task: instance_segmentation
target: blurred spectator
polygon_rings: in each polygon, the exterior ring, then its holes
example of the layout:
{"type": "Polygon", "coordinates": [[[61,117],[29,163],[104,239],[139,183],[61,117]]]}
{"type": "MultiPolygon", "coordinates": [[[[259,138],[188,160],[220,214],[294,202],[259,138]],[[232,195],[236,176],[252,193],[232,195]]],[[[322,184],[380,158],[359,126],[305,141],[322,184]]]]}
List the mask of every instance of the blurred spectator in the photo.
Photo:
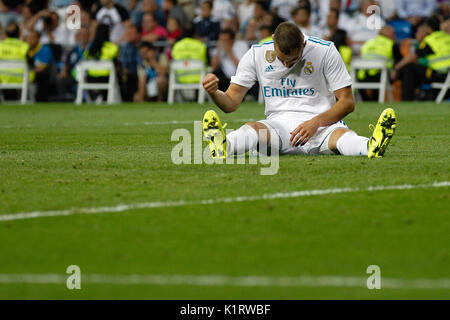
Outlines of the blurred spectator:
{"type": "Polygon", "coordinates": [[[293,22],[298,26],[305,35],[313,36],[318,37],[322,37],[323,33],[321,29],[311,24],[311,11],[310,7],[304,6],[303,7],[299,7],[293,8],[291,13],[293,22]]]}
{"type": "Polygon", "coordinates": [[[158,25],[160,25],[164,27],[166,26],[166,19],[158,3],[158,0],[143,0],[142,7],[142,11],[140,16],[136,25],[141,25],[142,21],[143,15],[148,14],[149,14],[153,15],[156,19],[158,23],[158,25]]]}
{"type": "Polygon", "coordinates": [[[397,5],[396,1],[390,0],[377,0],[379,7],[380,5],[381,11],[381,15],[385,21],[389,21],[395,19],[397,15],[396,8],[397,8],[396,4],[397,5]]]}
{"type": "Polygon", "coordinates": [[[408,20],[414,28],[413,31],[415,31],[416,27],[422,22],[424,17],[428,17],[431,16],[435,8],[435,0],[396,0],[396,5],[398,16],[403,19],[408,20]]]}
{"type": "Polygon", "coordinates": [[[165,39],[168,35],[168,31],[163,27],[159,25],[156,19],[156,15],[153,13],[145,13],[142,19],[142,32],[141,34],[144,41],[148,41],[151,42],[156,41],[161,39],[165,39]]]}
{"type": "Polygon", "coordinates": [[[134,94],[135,94],[138,88],[138,64],[140,60],[139,53],[139,48],[140,36],[136,26],[134,25],[130,25],[126,27],[125,36],[126,42],[120,46],[119,56],[120,70],[120,78],[122,98],[125,101],[133,101],[134,94]]]}
{"type": "MultiPolygon", "coordinates": [[[[5,27],[6,38],[0,42],[0,60],[18,60],[25,61],[27,57],[27,53],[29,49],[29,44],[23,41],[19,40],[19,26],[15,23],[10,23],[5,27]]],[[[20,69],[16,70],[6,69],[4,70],[0,69],[0,83],[21,83],[23,76],[23,70],[20,69]]],[[[3,95],[8,99],[18,99],[18,92],[15,90],[3,90],[3,95]]]]}
{"type": "Polygon", "coordinates": [[[166,18],[167,23],[166,28],[169,29],[169,18],[172,17],[176,18],[181,29],[185,30],[186,29],[190,27],[190,22],[186,14],[182,8],[182,7],[177,4],[177,0],[162,0],[162,10],[166,18]]]}
{"type": "Polygon", "coordinates": [[[111,31],[110,37],[110,41],[115,43],[119,43],[122,39],[126,25],[131,23],[130,16],[128,12],[124,7],[120,5],[115,3],[114,0],[100,0],[101,6],[95,13],[94,16],[98,23],[108,25],[111,31]]]}
{"type": "Polygon", "coordinates": [[[272,0],[270,6],[271,11],[274,15],[278,15],[280,17],[285,20],[290,20],[291,18],[291,10],[298,5],[298,0],[272,0]]]}
{"type": "Polygon", "coordinates": [[[24,5],[20,8],[21,20],[21,21],[19,25],[20,27],[20,36],[23,41],[25,39],[27,35],[29,30],[29,26],[28,25],[31,20],[33,16],[33,14],[29,6],[28,5],[24,5]]]}
{"type": "MultiPolygon", "coordinates": [[[[83,56],[85,59],[104,60],[109,60],[113,61],[116,66],[119,48],[115,43],[110,42],[110,27],[105,24],[99,24],[97,27],[94,39],[93,40],[88,47],[88,49],[84,52],[83,56]]],[[[87,80],[89,82],[100,83],[104,83],[108,82],[110,73],[109,70],[88,70],[87,75],[88,73],[87,80]]],[[[106,91],[104,90],[100,92],[103,98],[106,99],[106,91]]]]}
{"type": "MultiPolygon", "coordinates": [[[[359,53],[361,46],[368,40],[375,38],[378,34],[379,29],[375,28],[369,23],[368,18],[373,14],[368,8],[373,5],[377,3],[373,0],[361,0],[361,7],[359,11],[350,19],[348,25],[344,27],[349,36],[352,49],[354,53],[359,53]]],[[[385,25],[385,21],[379,16],[375,16],[370,19],[377,19],[378,25],[381,29],[385,25]]]]}
{"type": "Polygon", "coordinates": [[[226,91],[230,83],[231,77],[235,74],[239,61],[248,50],[248,44],[244,41],[235,40],[235,32],[230,29],[223,29],[220,34],[216,49],[212,51],[212,56],[211,65],[216,75],[219,79],[219,90],[226,91]]]}
{"type": "MultiPolygon", "coordinates": [[[[393,27],[389,26],[385,26],[380,31],[379,35],[375,38],[367,41],[363,46],[361,50],[361,56],[368,59],[373,58],[381,59],[386,61],[386,66],[391,69],[399,62],[401,61],[402,57],[399,44],[395,44],[395,31],[393,27]]],[[[380,82],[380,70],[359,70],[358,74],[358,78],[360,81],[375,82],[380,82]]],[[[378,94],[376,90],[368,90],[366,91],[362,91],[364,100],[377,100],[378,94]]]]}
{"type": "MultiPolygon", "coordinates": [[[[30,19],[26,27],[27,30],[34,30],[39,32],[41,36],[39,41],[43,44],[75,45],[75,32],[66,28],[65,23],[61,23],[58,15],[56,12],[46,9],[40,11],[30,19]]],[[[25,14],[27,14],[27,10],[25,8],[25,14]]]]}
{"type": "Polygon", "coordinates": [[[26,0],[25,2],[30,8],[33,14],[33,15],[43,10],[48,9],[48,0],[26,0]]]}
{"type": "Polygon", "coordinates": [[[347,32],[344,30],[339,28],[338,25],[339,25],[340,13],[337,9],[330,9],[327,18],[327,28],[323,37],[323,39],[333,42],[338,50],[342,46],[347,46],[347,32]]]}
{"type": "Polygon", "coordinates": [[[134,102],[143,102],[152,99],[157,99],[157,101],[163,101],[166,95],[168,83],[167,78],[167,67],[158,62],[156,50],[152,44],[148,42],[142,42],[139,47],[139,53],[142,61],[138,68],[138,90],[134,97],[134,102]]]}
{"type": "Polygon", "coordinates": [[[270,26],[264,25],[260,27],[259,32],[260,36],[260,40],[259,42],[260,44],[268,41],[272,41],[273,40],[272,37],[273,32],[270,26]]]}
{"type": "Polygon", "coordinates": [[[49,7],[62,8],[68,7],[70,5],[75,1],[71,0],[50,0],[49,3],[49,7]]]}
{"type": "Polygon", "coordinates": [[[35,100],[38,102],[44,102],[49,100],[51,82],[48,80],[51,79],[51,71],[50,67],[54,60],[51,48],[47,45],[40,43],[40,36],[38,32],[34,30],[29,32],[27,37],[27,41],[30,47],[28,54],[28,57],[31,65],[31,69],[34,73],[34,82],[36,85],[36,89],[35,100]]]}
{"type": "Polygon", "coordinates": [[[230,0],[213,0],[212,18],[213,20],[221,22],[221,29],[228,28],[232,28],[232,29],[236,27],[235,21],[236,17],[236,10],[233,4],[230,0]]]}
{"type": "Polygon", "coordinates": [[[82,9],[83,10],[90,13],[90,14],[94,14],[98,9],[99,5],[98,0],[78,0],[74,2],[77,3],[78,3],[82,9]]]}
{"type": "MultiPolygon", "coordinates": [[[[172,54],[173,60],[199,60],[207,64],[207,49],[205,44],[201,41],[192,37],[189,30],[188,30],[186,35],[187,36],[180,40],[175,43],[172,50],[172,54]]],[[[188,70],[190,71],[177,70],[176,74],[177,82],[184,83],[197,83],[201,81],[201,77],[200,70],[188,70]]]]}
{"type": "Polygon", "coordinates": [[[70,50],[65,59],[64,64],[61,71],[57,76],[58,81],[56,83],[56,92],[57,100],[67,101],[72,100],[75,98],[73,91],[75,84],[78,79],[78,75],[76,70],[76,66],[79,61],[83,58],[83,53],[87,48],[89,43],[90,37],[90,29],[88,24],[82,24],[80,29],[76,35],[75,39],[77,44],[70,50]]]}
{"type": "Polygon", "coordinates": [[[175,17],[170,16],[168,19],[167,26],[168,35],[167,38],[167,43],[172,44],[176,41],[183,35],[183,31],[177,18],[175,17]]]}
{"type": "MultiPolygon", "coordinates": [[[[402,80],[402,101],[408,101],[415,100],[420,97],[418,94],[418,90],[421,86],[428,90],[430,82],[443,82],[450,66],[450,35],[444,31],[439,30],[439,20],[436,18],[427,18],[423,24],[419,26],[416,35],[416,39],[419,43],[414,53],[405,56],[394,68],[391,75],[392,79],[399,78],[402,80]]],[[[431,89],[424,92],[426,98],[430,99],[432,94],[431,89]]]]}
{"type": "Polygon", "coordinates": [[[191,21],[194,19],[195,15],[196,3],[198,2],[195,0],[178,0],[178,3],[185,13],[190,21],[191,21]]]}
{"type": "Polygon", "coordinates": [[[197,17],[194,21],[195,31],[195,36],[199,38],[203,41],[214,41],[218,39],[220,31],[220,23],[216,21],[212,20],[211,16],[212,10],[212,1],[205,1],[201,3],[201,16],[197,17]]]}
{"type": "Polygon", "coordinates": [[[450,33],[450,19],[448,19],[444,21],[441,24],[441,30],[442,30],[448,33],[449,35],[450,33]]]}
{"type": "Polygon", "coordinates": [[[143,11],[142,7],[142,2],[137,0],[128,0],[127,6],[126,8],[130,16],[131,22],[131,23],[135,25],[139,25],[141,21],[142,17],[142,11],[143,11]]]}
{"type": "MultiPolygon", "coordinates": [[[[348,13],[343,10],[342,11],[343,3],[342,5],[342,0],[329,0],[329,9],[326,16],[328,19],[328,15],[329,11],[333,10],[337,10],[339,13],[339,20],[338,27],[343,30],[346,30],[346,27],[349,25],[350,21],[350,17],[348,13]]],[[[326,25],[327,21],[325,21],[326,25]]]]}
{"type": "Polygon", "coordinates": [[[238,20],[240,28],[239,32],[242,34],[246,34],[245,33],[246,26],[252,17],[253,17],[255,4],[256,0],[244,0],[246,1],[242,3],[238,6],[237,11],[238,20]]]}
{"type": "Polygon", "coordinates": [[[278,25],[284,21],[283,19],[277,16],[271,15],[268,10],[268,5],[266,1],[262,0],[258,0],[255,4],[254,14],[252,19],[249,22],[246,28],[246,33],[245,40],[252,41],[260,39],[259,30],[261,26],[266,25],[271,26],[271,29],[274,31],[278,25]]]}

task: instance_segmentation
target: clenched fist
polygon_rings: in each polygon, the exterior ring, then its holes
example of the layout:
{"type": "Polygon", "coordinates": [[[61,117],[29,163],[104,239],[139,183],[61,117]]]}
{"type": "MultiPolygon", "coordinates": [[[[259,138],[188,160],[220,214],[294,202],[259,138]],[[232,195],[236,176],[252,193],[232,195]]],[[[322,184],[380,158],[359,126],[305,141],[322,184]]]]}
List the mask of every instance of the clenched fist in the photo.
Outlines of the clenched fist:
{"type": "Polygon", "coordinates": [[[217,76],[211,73],[208,73],[204,78],[202,83],[205,90],[211,95],[213,94],[218,90],[218,86],[219,80],[217,76]]]}

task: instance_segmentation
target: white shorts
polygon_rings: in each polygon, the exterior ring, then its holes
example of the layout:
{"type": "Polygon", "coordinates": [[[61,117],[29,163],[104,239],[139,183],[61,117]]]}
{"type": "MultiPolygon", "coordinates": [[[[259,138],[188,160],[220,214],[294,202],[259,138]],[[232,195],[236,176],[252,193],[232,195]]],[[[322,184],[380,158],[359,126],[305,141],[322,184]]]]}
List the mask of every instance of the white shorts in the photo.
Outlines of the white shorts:
{"type": "MultiPolygon", "coordinates": [[[[332,132],[339,128],[349,129],[343,120],[326,127],[320,127],[314,135],[305,145],[301,146],[293,147],[290,142],[291,132],[295,130],[301,123],[305,122],[305,120],[296,119],[290,114],[277,114],[267,118],[266,120],[260,120],[259,122],[267,126],[272,132],[275,131],[279,138],[280,154],[306,154],[310,155],[329,154],[336,154],[328,148],[328,141],[332,132]]],[[[272,135],[270,139],[274,139],[272,135]]]]}

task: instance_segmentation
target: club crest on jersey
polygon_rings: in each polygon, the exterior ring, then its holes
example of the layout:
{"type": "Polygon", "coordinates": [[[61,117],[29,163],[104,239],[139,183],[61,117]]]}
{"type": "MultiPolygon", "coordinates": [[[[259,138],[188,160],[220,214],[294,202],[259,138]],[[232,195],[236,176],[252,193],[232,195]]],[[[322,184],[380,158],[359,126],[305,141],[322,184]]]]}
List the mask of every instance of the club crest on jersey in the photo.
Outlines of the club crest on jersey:
{"type": "Polygon", "coordinates": [[[267,61],[267,62],[271,63],[275,61],[276,57],[276,52],[273,50],[267,50],[265,53],[265,57],[267,61]]]}
{"type": "Polygon", "coordinates": [[[312,62],[306,62],[306,64],[304,68],[304,71],[306,75],[310,75],[314,72],[314,68],[312,64],[312,62]]]}

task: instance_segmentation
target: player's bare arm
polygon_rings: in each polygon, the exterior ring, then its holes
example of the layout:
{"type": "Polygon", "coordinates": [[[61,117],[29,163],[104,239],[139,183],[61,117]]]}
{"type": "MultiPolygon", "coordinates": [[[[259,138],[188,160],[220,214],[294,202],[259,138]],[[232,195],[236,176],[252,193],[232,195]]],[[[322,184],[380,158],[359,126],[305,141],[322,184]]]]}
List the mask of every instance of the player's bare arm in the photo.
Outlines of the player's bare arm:
{"type": "Polygon", "coordinates": [[[216,75],[209,73],[211,74],[207,74],[203,80],[203,86],[215,103],[220,109],[226,113],[230,113],[235,111],[239,106],[242,102],[244,97],[248,90],[248,88],[232,83],[229,87],[226,92],[224,92],[218,89],[219,80],[216,75]]]}
{"type": "Polygon", "coordinates": [[[297,146],[306,144],[317,131],[319,127],[325,127],[337,122],[343,118],[354,110],[354,100],[351,86],[334,91],[337,101],[328,111],[318,115],[310,120],[303,123],[296,128],[291,134],[290,143],[291,141],[292,146],[297,146]]]}

